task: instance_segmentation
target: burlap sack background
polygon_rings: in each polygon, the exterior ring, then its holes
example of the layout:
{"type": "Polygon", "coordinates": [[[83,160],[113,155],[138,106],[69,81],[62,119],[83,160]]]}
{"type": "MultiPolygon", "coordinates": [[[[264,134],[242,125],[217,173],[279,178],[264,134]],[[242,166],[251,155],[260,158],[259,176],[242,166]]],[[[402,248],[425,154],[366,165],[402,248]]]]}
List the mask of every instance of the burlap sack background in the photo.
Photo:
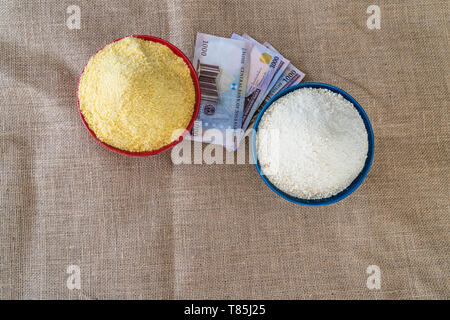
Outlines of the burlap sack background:
{"type": "Polygon", "coordinates": [[[0,8],[0,109],[0,297],[17,299],[196,298],[357,298],[450,298],[449,169],[449,110],[448,1],[320,1],[312,0],[248,1],[215,0],[121,1],[75,1],[2,1],[0,8]],[[252,165],[172,165],[170,152],[147,158],[130,158],[111,153],[93,140],[83,126],[76,109],[76,81],[87,59],[105,43],[129,34],[147,34],[151,33],[171,41],[192,58],[195,35],[199,31],[223,36],[246,32],[261,41],[269,41],[307,75],[306,81],[322,81],[341,87],[358,99],[370,118],[375,132],[375,157],[373,166],[365,182],[352,196],[337,204],[319,208],[297,206],[279,198],[264,185],[252,165]],[[375,3],[381,7],[381,30],[368,30],[366,7],[375,3]],[[373,264],[381,268],[382,290],[368,290],[366,268],[373,264]],[[73,264],[81,267],[81,290],[68,290],[66,268],[73,264]],[[68,30],[66,8],[74,4],[81,7],[81,30],[68,30]]]}

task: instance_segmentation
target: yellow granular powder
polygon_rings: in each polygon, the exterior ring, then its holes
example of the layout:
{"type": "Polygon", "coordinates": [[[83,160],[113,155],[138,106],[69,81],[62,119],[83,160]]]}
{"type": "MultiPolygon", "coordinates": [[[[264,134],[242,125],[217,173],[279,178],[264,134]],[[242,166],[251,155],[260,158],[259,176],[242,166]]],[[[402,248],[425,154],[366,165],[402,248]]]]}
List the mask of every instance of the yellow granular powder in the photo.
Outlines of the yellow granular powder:
{"type": "Polygon", "coordinates": [[[79,83],[78,95],[81,111],[88,125],[100,140],[119,149],[136,152],[147,151],[158,149],[170,143],[178,138],[180,134],[180,129],[185,129],[193,116],[195,97],[194,87],[189,68],[183,60],[175,54],[166,45],[133,37],[128,37],[108,45],[91,58],[84,70],[79,83]]]}

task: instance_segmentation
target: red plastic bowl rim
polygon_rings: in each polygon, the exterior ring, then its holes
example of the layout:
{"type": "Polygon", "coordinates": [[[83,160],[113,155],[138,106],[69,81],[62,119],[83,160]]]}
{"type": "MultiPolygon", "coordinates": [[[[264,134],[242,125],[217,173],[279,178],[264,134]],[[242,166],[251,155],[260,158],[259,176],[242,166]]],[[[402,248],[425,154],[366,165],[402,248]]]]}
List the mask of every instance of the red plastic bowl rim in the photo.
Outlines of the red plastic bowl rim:
{"type": "Polygon", "coordinates": [[[181,50],[169,42],[157,37],[146,35],[132,35],[117,39],[107,44],[98,50],[94,55],[106,47],[106,46],[123,39],[127,37],[134,37],[163,44],[171,49],[177,56],[181,57],[188,67],[194,84],[195,94],[196,95],[195,100],[194,111],[190,122],[182,134],[174,141],[160,148],[151,151],[135,152],[120,149],[112,146],[100,140],[88,125],[81,111],[79,99],[79,91],[80,81],[89,60],[84,67],[79,78],[77,88],[77,99],[78,111],[82,121],[92,137],[105,147],[117,153],[122,155],[143,157],[144,156],[148,156],[155,155],[171,148],[182,141],[191,129],[199,113],[201,95],[199,82],[197,74],[191,62],[181,50]]]}

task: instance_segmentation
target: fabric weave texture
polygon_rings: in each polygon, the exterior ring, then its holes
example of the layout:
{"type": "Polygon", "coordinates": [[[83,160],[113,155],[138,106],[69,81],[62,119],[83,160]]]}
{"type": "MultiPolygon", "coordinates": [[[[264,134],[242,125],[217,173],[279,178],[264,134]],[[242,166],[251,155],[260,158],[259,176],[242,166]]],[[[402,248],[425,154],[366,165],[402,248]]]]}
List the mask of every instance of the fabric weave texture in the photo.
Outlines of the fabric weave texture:
{"type": "Polygon", "coordinates": [[[449,31],[448,2],[443,0],[413,1],[376,1],[381,10],[381,29],[367,29],[367,8],[373,1],[258,0],[43,1],[3,1],[0,5],[0,244],[0,298],[7,299],[328,299],[450,299],[449,117],[449,31]],[[78,77],[89,57],[105,44],[130,34],[149,34],[169,40],[192,59],[197,31],[228,37],[233,33],[247,33],[261,42],[268,41],[308,76],[303,80],[329,83],[345,90],[361,104],[371,120],[375,137],[375,155],[372,168],[364,183],[351,196],[336,204],[318,208],[298,206],[279,198],[264,184],[252,164],[230,165],[174,165],[169,152],[146,158],[135,158],[118,155],[104,148],[90,136],[83,126],[77,110],[76,91],[78,77]],[[366,285],[369,265],[378,265],[381,271],[381,290],[369,290],[366,285]],[[66,285],[69,265],[78,265],[81,271],[81,289],[69,290],[66,285]],[[68,29],[66,8],[77,4],[81,10],[81,29],[68,29]]]}

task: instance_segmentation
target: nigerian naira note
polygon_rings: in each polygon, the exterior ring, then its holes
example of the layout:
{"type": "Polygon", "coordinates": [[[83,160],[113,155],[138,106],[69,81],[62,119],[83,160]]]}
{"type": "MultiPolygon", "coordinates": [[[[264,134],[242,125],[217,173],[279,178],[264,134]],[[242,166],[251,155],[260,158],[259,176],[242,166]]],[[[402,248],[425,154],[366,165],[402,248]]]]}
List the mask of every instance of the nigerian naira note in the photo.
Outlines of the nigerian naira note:
{"type": "MultiPolygon", "coordinates": [[[[297,84],[301,82],[306,75],[298,69],[290,62],[287,67],[282,74],[277,80],[270,91],[265,98],[262,104],[258,108],[253,118],[250,122],[249,126],[252,126],[256,119],[256,116],[267,102],[274,96],[279,92],[289,87],[297,84]]],[[[264,46],[276,52],[279,52],[269,43],[265,41],[264,46]]]]}
{"type": "Polygon", "coordinates": [[[236,150],[238,142],[237,137],[240,135],[245,99],[252,44],[247,41],[218,37],[198,32],[197,36],[193,64],[198,74],[201,91],[201,104],[199,114],[191,131],[191,139],[209,143],[220,144],[230,150],[236,150]]]}
{"type": "MultiPolygon", "coordinates": [[[[264,102],[260,103],[260,106],[264,105],[266,100],[267,100],[267,96],[273,89],[287,69],[290,64],[290,61],[283,56],[272,46],[267,42],[266,41],[263,45],[265,47],[280,55],[282,59],[282,61],[279,65],[277,70],[264,95],[265,96],[263,101],[264,102]]],[[[247,34],[244,34],[243,37],[251,41],[255,44],[261,45],[261,44],[247,34]]]]}
{"type": "MultiPolygon", "coordinates": [[[[282,90],[301,82],[305,76],[305,74],[290,63],[289,63],[287,67],[282,74],[278,79],[275,84],[267,95],[263,103],[263,105],[267,103],[273,96],[282,90]]],[[[276,52],[279,52],[269,43],[265,41],[264,46],[276,52]]]]}
{"type": "Polygon", "coordinates": [[[253,45],[250,55],[250,64],[246,96],[243,115],[242,128],[245,132],[257,108],[263,101],[266,94],[270,91],[269,88],[280,69],[287,66],[283,58],[280,54],[269,49],[248,36],[249,35],[241,36],[237,34],[233,34],[231,38],[241,40],[247,41],[253,45]]]}

